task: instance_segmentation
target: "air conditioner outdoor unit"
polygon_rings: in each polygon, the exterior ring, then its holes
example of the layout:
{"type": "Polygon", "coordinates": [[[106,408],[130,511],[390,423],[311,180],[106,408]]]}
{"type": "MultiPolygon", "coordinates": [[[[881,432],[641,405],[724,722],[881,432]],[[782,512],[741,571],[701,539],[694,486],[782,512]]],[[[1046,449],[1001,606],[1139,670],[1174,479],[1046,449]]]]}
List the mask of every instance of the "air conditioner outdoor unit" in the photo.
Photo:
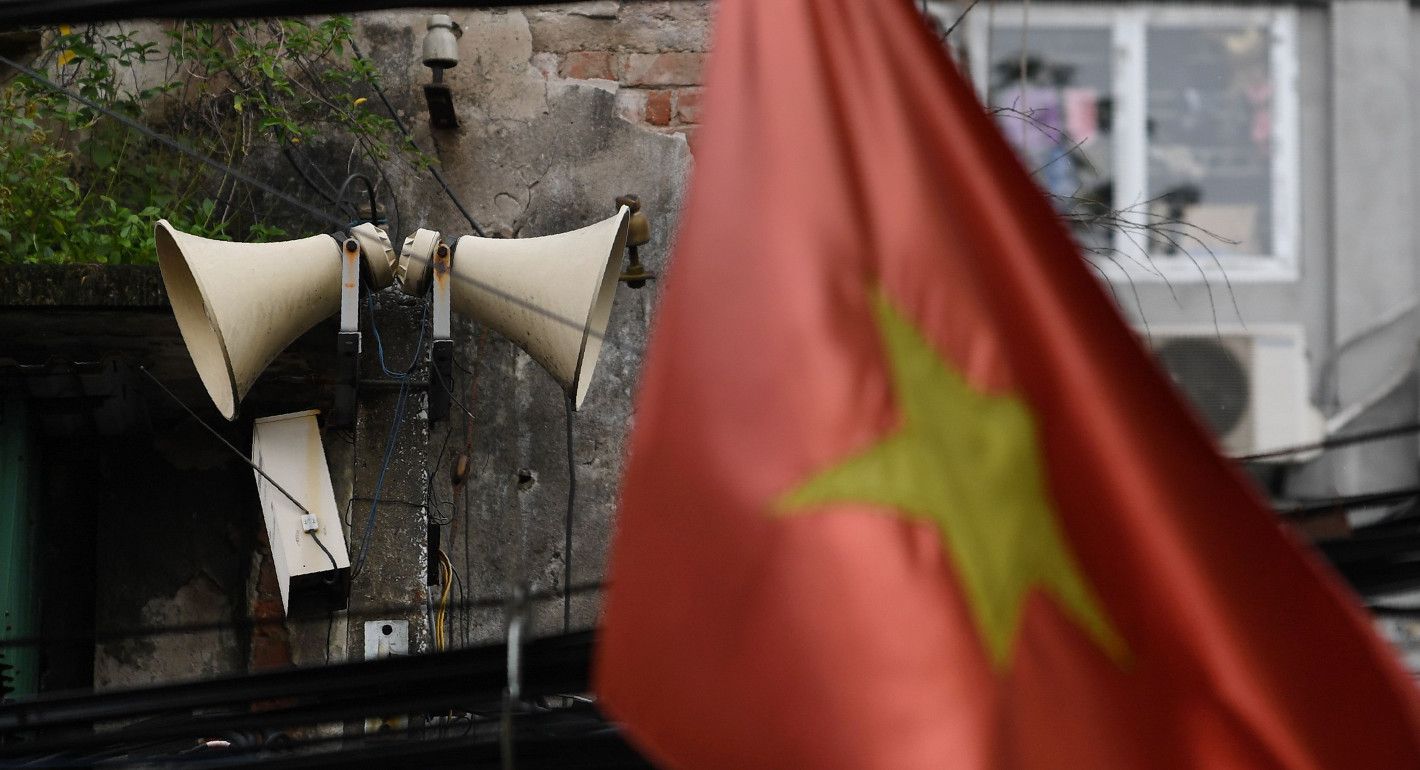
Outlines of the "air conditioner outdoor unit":
{"type": "Polygon", "coordinates": [[[1325,432],[1323,418],[1310,402],[1304,333],[1299,326],[1283,325],[1214,328],[1210,326],[1151,326],[1145,339],[1156,358],[1215,434],[1224,452],[1234,456],[1256,453],[1319,441],[1325,432]]]}

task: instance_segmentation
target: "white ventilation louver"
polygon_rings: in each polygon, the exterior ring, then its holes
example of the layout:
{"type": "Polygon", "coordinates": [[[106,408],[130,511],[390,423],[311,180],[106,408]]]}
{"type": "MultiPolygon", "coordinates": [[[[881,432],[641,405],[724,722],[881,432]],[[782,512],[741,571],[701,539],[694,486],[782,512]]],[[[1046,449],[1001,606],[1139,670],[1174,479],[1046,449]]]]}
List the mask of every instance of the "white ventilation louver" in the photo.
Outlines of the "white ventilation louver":
{"type": "Polygon", "coordinates": [[[1246,329],[1210,326],[1152,327],[1146,341],[1160,363],[1214,433],[1226,455],[1243,455],[1314,442],[1323,438],[1323,420],[1310,402],[1303,330],[1295,326],[1253,326],[1246,329]]]}

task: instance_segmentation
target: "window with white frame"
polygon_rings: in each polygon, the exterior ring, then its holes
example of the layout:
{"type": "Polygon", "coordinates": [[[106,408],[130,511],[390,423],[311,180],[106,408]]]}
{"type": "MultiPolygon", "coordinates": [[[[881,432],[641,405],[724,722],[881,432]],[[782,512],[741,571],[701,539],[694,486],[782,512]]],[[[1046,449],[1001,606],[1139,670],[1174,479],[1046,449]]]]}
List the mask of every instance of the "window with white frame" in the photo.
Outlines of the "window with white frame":
{"type": "Polygon", "coordinates": [[[980,5],[967,16],[967,61],[971,75],[1002,131],[1072,226],[1081,245],[1107,276],[1137,280],[1205,280],[1225,274],[1229,280],[1292,280],[1297,272],[1297,139],[1295,11],[1285,7],[1179,5],[1162,3],[1094,4],[1038,2],[980,5]]]}

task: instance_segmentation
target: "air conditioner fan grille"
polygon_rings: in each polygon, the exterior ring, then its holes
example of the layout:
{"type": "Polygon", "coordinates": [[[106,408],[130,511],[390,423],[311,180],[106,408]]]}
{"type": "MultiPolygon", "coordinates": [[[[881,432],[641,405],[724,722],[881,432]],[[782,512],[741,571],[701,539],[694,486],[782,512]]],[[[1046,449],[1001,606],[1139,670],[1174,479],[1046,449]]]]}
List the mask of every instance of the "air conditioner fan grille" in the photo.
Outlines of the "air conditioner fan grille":
{"type": "Polygon", "coordinates": [[[1156,348],[1155,353],[1169,374],[1198,410],[1211,428],[1221,437],[1226,437],[1238,427],[1247,415],[1251,398],[1247,367],[1234,352],[1217,339],[1199,338],[1180,338],[1165,342],[1156,348]]]}

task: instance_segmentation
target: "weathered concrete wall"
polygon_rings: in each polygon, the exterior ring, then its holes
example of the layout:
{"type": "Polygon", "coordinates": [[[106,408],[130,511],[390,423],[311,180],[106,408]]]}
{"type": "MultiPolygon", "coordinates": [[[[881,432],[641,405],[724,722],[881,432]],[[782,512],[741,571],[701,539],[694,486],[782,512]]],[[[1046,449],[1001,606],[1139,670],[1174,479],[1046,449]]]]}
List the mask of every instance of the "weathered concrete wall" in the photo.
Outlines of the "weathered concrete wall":
{"type": "MultiPolygon", "coordinates": [[[[491,235],[525,238],[571,230],[612,215],[617,194],[638,193],[653,224],[653,240],[640,251],[649,269],[662,272],[688,177],[712,4],[705,2],[593,2],[580,5],[454,14],[463,28],[461,65],[448,73],[462,125],[457,131],[431,131],[420,87],[431,75],[418,59],[426,14],[413,12],[371,14],[356,20],[362,47],[382,71],[384,88],[458,194],[491,235]]],[[[95,685],[122,686],[310,662],[338,658],[361,647],[359,617],[303,620],[246,631],[240,621],[279,617],[251,474],[151,387],[140,382],[153,430],[88,448],[97,470],[76,462],[54,465],[76,478],[60,486],[73,492],[78,476],[91,480],[90,494],[72,508],[95,509],[92,560],[92,623],[97,634],[155,625],[237,625],[229,630],[100,642],[93,651],[95,685]]],[[[465,597],[502,597],[516,584],[554,594],[566,581],[562,528],[568,489],[563,396],[549,377],[510,343],[457,318],[456,406],[450,423],[427,431],[423,391],[412,394],[386,485],[369,566],[352,587],[352,616],[373,607],[406,606],[416,650],[429,646],[423,624],[424,512],[409,510],[408,500],[421,498],[432,469],[432,515],[443,522],[445,549],[461,574],[465,597]],[[464,451],[472,455],[470,479],[457,490],[450,487],[447,467],[464,451]]],[[[0,358],[94,360],[109,356],[146,365],[210,422],[219,426],[177,334],[154,268],[91,270],[19,271],[0,290],[13,304],[55,306],[0,314],[0,358]]],[[[659,283],[637,290],[620,287],[594,384],[576,421],[577,505],[573,583],[602,580],[635,385],[659,283]]],[[[226,432],[239,447],[248,443],[249,417],[327,404],[333,370],[334,325],[326,322],[305,336],[267,370],[242,407],[242,419],[226,432]]],[[[379,401],[354,433],[327,432],[326,445],[340,503],[351,502],[349,526],[360,529],[393,409],[392,392],[364,392],[379,401]]],[[[387,170],[401,194],[394,243],[423,225],[454,238],[471,230],[428,173],[392,162],[387,170]]],[[[419,313],[411,299],[382,295],[378,311],[392,362],[409,361],[419,313]]],[[[455,641],[502,640],[502,610],[494,607],[454,622],[455,641]]],[[[560,602],[542,601],[534,630],[545,634],[561,626],[560,602]]],[[[576,598],[574,626],[594,624],[600,598],[594,593],[576,598]]],[[[366,378],[379,377],[368,330],[363,364],[366,378]]]]}
{"type": "MultiPolygon", "coordinates": [[[[710,11],[707,2],[597,3],[489,12],[454,12],[463,28],[461,65],[448,73],[462,125],[457,131],[431,131],[420,86],[431,78],[418,58],[427,15],[415,12],[371,14],[356,20],[363,49],[382,71],[384,88],[457,193],[491,235],[529,237],[571,230],[612,215],[617,194],[638,193],[653,224],[653,241],[640,251],[649,269],[662,272],[688,175],[710,11]]],[[[428,471],[434,471],[432,516],[444,521],[445,548],[461,575],[465,598],[505,596],[516,583],[555,593],[564,583],[563,524],[568,490],[563,396],[547,375],[511,344],[456,318],[456,405],[451,422],[428,433],[424,420],[425,392],[413,393],[386,484],[369,566],[352,587],[352,620],[319,618],[243,631],[104,643],[95,650],[95,683],[119,686],[281,665],[291,658],[304,665],[359,654],[362,611],[404,604],[416,650],[428,646],[423,620],[424,512],[409,509],[408,500],[422,500],[428,471]],[[449,484],[447,467],[464,450],[472,454],[471,477],[457,492],[449,484]]],[[[215,450],[209,437],[184,429],[158,451],[142,436],[107,482],[118,490],[105,502],[111,515],[97,517],[95,631],[150,625],[227,622],[278,617],[250,472],[215,450]],[[219,500],[203,492],[225,489],[219,500]]],[[[24,273],[25,284],[3,287],[22,302],[83,308],[117,303],[125,309],[121,323],[89,322],[99,310],[12,314],[5,354],[30,361],[53,355],[87,361],[111,353],[144,363],[209,420],[213,416],[165,307],[155,269],[146,269],[122,284],[138,294],[119,296],[104,270],[89,277],[24,273]]],[[[598,583],[603,574],[634,389],[659,284],[637,290],[620,287],[594,384],[576,421],[577,499],[574,583],[598,583]]],[[[322,323],[273,364],[243,405],[243,418],[322,404],[329,398],[334,328],[322,323]]],[[[351,529],[361,529],[393,409],[393,392],[364,392],[380,400],[353,434],[328,431],[326,442],[336,488],[351,529]]],[[[420,226],[439,230],[450,240],[471,230],[428,173],[392,162],[386,170],[400,192],[395,244],[420,226]]],[[[379,313],[391,362],[409,361],[418,313],[407,300],[381,296],[379,313]]],[[[502,610],[494,607],[454,622],[455,641],[502,640],[502,610]]],[[[540,602],[535,629],[545,634],[561,625],[560,603],[540,602]]],[[[598,596],[578,596],[573,619],[580,628],[595,622],[598,596]]],[[[155,423],[161,433],[184,424],[154,391],[155,423]]],[[[373,340],[366,331],[364,376],[377,377],[373,340]]],[[[243,446],[249,420],[241,419],[231,438],[243,446]]],[[[346,532],[353,552],[360,538],[346,532]]]]}
{"type": "MultiPolygon", "coordinates": [[[[250,515],[255,496],[250,472],[210,437],[189,423],[181,423],[152,437],[132,436],[105,444],[88,478],[100,489],[100,514],[96,516],[95,629],[99,636],[142,628],[233,623],[245,615],[248,564],[256,543],[250,515]]],[[[94,683],[96,687],[132,686],[246,671],[246,640],[233,628],[100,641],[94,653],[94,683]]],[[[51,473],[73,474],[78,469],[72,464],[55,462],[46,469],[51,473]]]]}
{"type": "MultiPolygon", "coordinates": [[[[431,75],[418,59],[425,15],[405,12],[360,16],[358,32],[383,73],[386,90],[414,128],[421,146],[435,155],[455,191],[489,233],[507,237],[539,236],[575,229],[613,214],[617,194],[638,193],[653,224],[653,241],[640,252],[651,270],[662,271],[691,165],[691,142],[698,113],[700,69],[708,41],[709,2],[595,3],[486,12],[454,11],[461,28],[461,64],[445,76],[454,91],[461,127],[454,131],[430,130],[420,87],[431,75]]],[[[568,481],[563,397],[551,378],[513,345],[456,317],[456,397],[473,418],[455,406],[449,423],[432,431],[430,442],[435,517],[454,520],[444,527],[445,549],[462,575],[466,598],[502,596],[520,582],[537,591],[559,591],[565,579],[563,537],[568,481]],[[448,481],[449,464],[463,450],[472,454],[472,475],[457,494],[448,481]]],[[[600,581],[605,563],[634,392],[658,284],[638,290],[619,288],[606,342],[590,393],[576,419],[577,502],[572,584],[600,581]]],[[[440,230],[448,238],[468,233],[470,228],[427,174],[400,172],[401,238],[420,226],[440,230]]],[[[454,625],[456,640],[502,640],[503,610],[491,606],[454,625]]],[[[560,602],[539,602],[535,626],[541,634],[561,628],[560,602]]],[[[573,626],[594,624],[600,597],[588,593],[574,601],[573,626]]],[[[417,463],[417,453],[406,453],[400,460],[417,463]]]]}
{"type": "MultiPolygon", "coordinates": [[[[229,673],[290,662],[279,623],[254,635],[241,626],[248,613],[270,612],[258,590],[269,567],[252,472],[134,369],[143,365],[237,446],[249,445],[248,421],[226,424],[211,405],[178,334],[155,266],[12,266],[0,280],[0,386],[31,400],[41,436],[43,491],[38,503],[49,528],[42,535],[42,633],[58,641],[45,651],[45,688],[119,687],[229,673]],[[195,625],[208,629],[127,637],[137,629],[195,625]],[[104,366],[62,363],[104,361],[104,366]]],[[[277,358],[243,405],[243,415],[278,414],[328,401],[334,329],[324,323],[277,358]]]]}
{"type": "Polygon", "coordinates": [[[426,393],[417,391],[413,384],[429,381],[427,336],[419,330],[424,311],[418,300],[392,290],[382,293],[376,302],[386,365],[398,372],[415,363],[404,398],[383,373],[372,344],[367,343],[362,363],[362,380],[352,454],[351,480],[354,497],[350,512],[350,532],[347,536],[352,564],[349,636],[350,650],[364,650],[364,621],[405,619],[409,625],[410,652],[430,651],[425,609],[427,511],[409,502],[421,500],[427,487],[424,471],[429,444],[426,393]],[[392,428],[397,425],[389,467],[383,468],[392,428]],[[378,486],[381,501],[371,527],[369,513],[378,486]],[[398,612],[385,611],[394,605],[404,608],[398,612]],[[362,566],[359,560],[362,550],[366,556],[362,566]]]}

